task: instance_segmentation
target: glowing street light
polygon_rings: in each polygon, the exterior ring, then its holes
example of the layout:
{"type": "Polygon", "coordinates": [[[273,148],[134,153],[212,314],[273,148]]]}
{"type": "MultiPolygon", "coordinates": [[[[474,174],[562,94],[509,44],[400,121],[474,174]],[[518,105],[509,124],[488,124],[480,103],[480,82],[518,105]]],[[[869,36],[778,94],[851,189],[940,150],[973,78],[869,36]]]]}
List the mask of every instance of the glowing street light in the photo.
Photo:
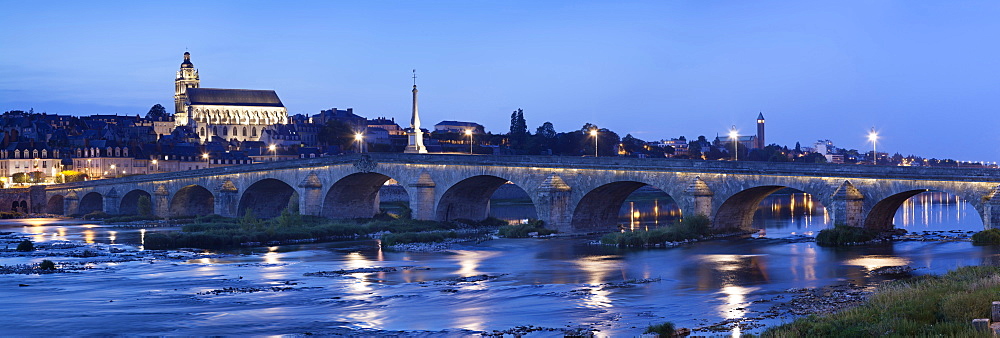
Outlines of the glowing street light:
{"type": "Polygon", "coordinates": [[[467,129],[463,132],[469,137],[470,153],[468,154],[472,155],[473,153],[473,132],[471,129],[467,129]]]}
{"type": "Polygon", "coordinates": [[[364,135],[361,133],[359,132],[355,134],[355,140],[358,144],[358,152],[361,153],[363,152],[363,145],[364,135]]]}
{"type": "Polygon", "coordinates": [[[203,153],[202,156],[202,158],[206,160],[206,168],[210,168],[209,154],[207,153],[203,153]]]}
{"type": "Polygon", "coordinates": [[[272,144],[268,146],[268,149],[271,153],[272,151],[272,162],[275,161],[276,153],[276,145],[274,144],[272,144]]]}
{"type": "Polygon", "coordinates": [[[590,130],[590,134],[593,138],[594,136],[595,150],[595,158],[598,157],[598,130],[596,129],[592,129],[590,130]]]}
{"type": "Polygon", "coordinates": [[[872,141],[873,151],[873,164],[877,164],[877,156],[876,145],[878,137],[878,133],[876,131],[874,126],[873,126],[870,131],[868,135],[868,139],[871,143],[872,141]]]}
{"type": "Polygon", "coordinates": [[[736,129],[735,125],[733,125],[729,133],[729,137],[731,138],[733,142],[734,154],[734,160],[738,162],[738,142],[737,144],[738,138],[738,132],[736,129]]]}
{"type": "Polygon", "coordinates": [[[151,162],[151,163],[153,166],[153,172],[158,171],[158,160],[154,159],[151,162]]]}

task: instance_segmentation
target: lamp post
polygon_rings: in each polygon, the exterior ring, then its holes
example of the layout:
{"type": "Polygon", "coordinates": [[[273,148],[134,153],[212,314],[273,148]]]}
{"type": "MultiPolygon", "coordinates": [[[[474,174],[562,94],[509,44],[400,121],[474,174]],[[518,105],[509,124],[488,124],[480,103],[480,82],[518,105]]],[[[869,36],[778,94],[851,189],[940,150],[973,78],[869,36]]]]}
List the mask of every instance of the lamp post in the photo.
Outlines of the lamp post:
{"type": "Polygon", "coordinates": [[[469,142],[470,150],[469,154],[472,155],[473,153],[473,132],[471,129],[467,129],[466,128],[465,133],[469,138],[469,142]]]}
{"type": "Polygon", "coordinates": [[[878,137],[878,133],[876,131],[874,126],[873,126],[870,131],[868,135],[868,139],[871,143],[872,141],[873,151],[872,159],[873,161],[873,165],[877,165],[877,156],[876,145],[878,137]]]}
{"type": "Polygon", "coordinates": [[[117,174],[115,170],[116,166],[115,164],[111,164],[110,167],[110,171],[113,175],[117,176],[117,174]]]}
{"type": "Polygon", "coordinates": [[[592,129],[590,130],[590,134],[593,138],[594,136],[595,150],[595,158],[598,157],[598,130],[596,129],[592,129]]]}
{"type": "Polygon", "coordinates": [[[363,153],[363,147],[364,135],[359,132],[355,134],[355,141],[357,142],[358,146],[358,153],[363,153]]]}
{"type": "Polygon", "coordinates": [[[276,145],[272,144],[268,146],[269,151],[272,152],[272,162],[275,161],[276,153],[276,145]]]}
{"type": "Polygon", "coordinates": [[[153,166],[153,171],[156,172],[158,171],[158,160],[154,159],[151,162],[151,163],[153,166]]]}
{"type": "Polygon", "coordinates": [[[206,160],[206,168],[210,168],[210,158],[208,153],[203,153],[202,156],[202,158],[206,160]]]}
{"type": "Polygon", "coordinates": [[[738,133],[735,127],[735,125],[734,124],[731,128],[729,135],[733,142],[734,154],[734,161],[738,161],[738,133]]]}

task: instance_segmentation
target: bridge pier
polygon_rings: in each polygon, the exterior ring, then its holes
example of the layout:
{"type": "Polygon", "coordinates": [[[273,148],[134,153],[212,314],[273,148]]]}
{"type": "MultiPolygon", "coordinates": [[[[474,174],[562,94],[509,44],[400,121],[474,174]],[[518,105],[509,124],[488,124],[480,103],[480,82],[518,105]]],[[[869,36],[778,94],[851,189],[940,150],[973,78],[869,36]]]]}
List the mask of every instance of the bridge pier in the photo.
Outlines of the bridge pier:
{"type": "Polygon", "coordinates": [[[413,219],[422,220],[434,220],[436,213],[434,208],[435,196],[435,184],[427,173],[422,173],[416,182],[408,185],[411,189],[413,193],[410,197],[410,206],[413,219]]]}
{"type": "Polygon", "coordinates": [[[159,185],[154,192],[153,200],[152,202],[154,215],[158,217],[165,218],[169,217],[169,192],[164,185],[159,185]]]}
{"type": "MultiPolygon", "coordinates": [[[[321,181],[315,173],[311,173],[308,177],[303,180],[299,185],[302,191],[299,195],[299,212],[303,215],[310,215],[319,216],[322,214],[323,200],[323,186],[321,181]]],[[[375,210],[378,210],[377,206],[375,210]]],[[[376,198],[376,203],[378,202],[376,198]]]]}
{"type": "Polygon", "coordinates": [[[834,225],[840,225],[858,227],[864,226],[863,206],[864,196],[848,181],[844,181],[833,194],[831,198],[832,201],[828,207],[828,210],[831,214],[831,219],[834,225]]]}
{"type": "Polygon", "coordinates": [[[75,191],[70,191],[64,198],[64,215],[74,215],[79,213],[79,197],[75,191]]]}
{"type": "Polygon", "coordinates": [[[682,216],[691,216],[702,215],[707,217],[711,220],[713,220],[715,215],[713,215],[712,208],[714,194],[708,185],[699,177],[695,177],[691,184],[683,191],[689,195],[690,201],[686,204],[691,206],[690,210],[682,210],[682,216]]]}
{"type": "Polygon", "coordinates": [[[1000,187],[997,187],[989,197],[989,199],[985,204],[982,217],[984,225],[984,229],[1000,228],[1000,187]]]}
{"type": "Polygon", "coordinates": [[[552,174],[543,182],[537,191],[536,199],[537,205],[536,210],[538,219],[544,221],[546,228],[556,230],[562,233],[573,233],[572,222],[571,187],[564,182],[559,176],[552,174]]]}
{"type": "Polygon", "coordinates": [[[106,214],[115,215],[119,214],[119,210],[121,199],[120,195],[114,187],[103,197],[103,210],[106,214]]]}
{"type": "Polygon", "coordinates": [[[217,190],[217,193],[214,199],[214,213],[226,217],[242,217],[241,211],[237,210],[239,201],[239,192],[232,181],[227,180],[221,184],[217,190]]]}

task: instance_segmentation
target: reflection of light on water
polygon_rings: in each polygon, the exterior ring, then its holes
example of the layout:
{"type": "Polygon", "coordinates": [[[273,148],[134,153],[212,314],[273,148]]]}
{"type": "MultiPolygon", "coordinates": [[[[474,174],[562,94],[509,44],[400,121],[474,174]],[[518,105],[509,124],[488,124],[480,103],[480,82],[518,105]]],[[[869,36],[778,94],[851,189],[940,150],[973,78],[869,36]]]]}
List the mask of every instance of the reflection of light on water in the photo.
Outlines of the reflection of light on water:
{"type": "Polygon", "coordinates": [[[140,229],[140,245],[139,249],[140,251],[144,251],[144,242],[146,231],[146,229],[140,229]]]}
{"type": "Polygon", "coordinates": [[[53,219],[39,218],[29,218],[25,219],[21,219],[20,222],[25,223],[28,225],[36,227],[47,225],[53,221],[53,219]]]}
{"type": "MultiPolygon", "coordinates": [[[[607,290],[602,290],[598,285],[609,281],[604,277],[611,271],[618,270],[620,266],[620,262],[613,259],[617,256],[590,256],[582,257],[573,261],[588,277],[587,284],[591,284],[590,292],[590,296],[584,299],[584,305],[590,308],[608,308],[613,306],[612,301],[610,297],[611,291],[607,290]]],[[[627,279],[625,275],[622,279],[627,279]]]]}
{"type": "MultiPolygon", "coordinates": [[[[382,327],[383,323],[379,316],[382,311],[376,310],[355,310],[350,312],[345,316],[363,327],[370,328],[382,327]]],[[[367,280],[363,275],[353,275],[355,282],[348,284],[348,291],[358,296],[363,296],[372,292],[373,288],[371,287],[372,283],[367,280]]],[[[346,255],[346,269],[352,269],[372,267],[372,262],[359,252],[351,252],[346,255]]]]}
{"type": "Polygon", "coordinates": [[[903,202],[897,211],[893,221],[897,226],[912,229],[940,230],[959,229],[976,229],[982,224],[980,216],[974,213],[970,214],[969,204],[959,196],[941,192],[923,192],[909,198],[903,202]]]}
{"type": "MultiPolygon", "coordinates": [[[[749,305],[746,300],[746,295],[759,288],[750,288],[733,285],[726,285],[719,291],[726,296],[725,303],[717,308],[723,318],[730,319],[737,319],[742,318],[747,315],[746,307],[749,305]]],[[[731,332],[733,337],[741,337],[741,330],[739,325],[733,325],[731,332]]]]}
{"type": "Polygon", "coordinates": [[[910,264],[910,260],[902,257],[871,255],[853,259],[847,260],[843,263],[846,265],[860,266],[864,267],[869,271],[879,267],[890,266],[901,266],[910,264]]]}
{"type": "Polygon", "coordinates": [[[115,244],[116,236],[117,232],[115,231],[109,231],[109,238],[110,244],[115,244]]]}
{"type": "Polygon", "coordinates": [[[457,255],[458,262],[460,269],[456,272],[459,276],[466,277],[484,274],[477,270],[482,261],[501,254],[498,252],[476,251],[462,250],[458,250],[454,251],[457,255]]]}
{"type": "Polygon", "coordinates": [[[94,231],[89,229],[84,231],[83,230],[84,238],[85,242],[88,244],[93,244],[95,235],[94,231]]]}
{"type": "Polygon", "coordinates": [[[270,246],[272,247],[268,247],[268,252],[263,255],[263,259],[265,263],[271,264],[275,264],[280,263],[279,255],[277,251],[278,247],[276,246],[270,246]]]}

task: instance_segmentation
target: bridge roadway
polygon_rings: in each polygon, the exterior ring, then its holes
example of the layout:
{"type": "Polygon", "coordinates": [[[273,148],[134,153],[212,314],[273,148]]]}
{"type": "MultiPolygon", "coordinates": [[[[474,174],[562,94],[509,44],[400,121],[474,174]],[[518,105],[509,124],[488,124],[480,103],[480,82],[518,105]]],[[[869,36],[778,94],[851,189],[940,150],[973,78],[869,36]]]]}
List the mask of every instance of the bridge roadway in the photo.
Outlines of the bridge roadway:
{"type": "Polygon", "coordinates": [[[534,156],[488,156],[372,153],[254,164],[80,182],[36,187],[31,198],[32,209],[55,214],[80,215],[99,210],[112,214],[135,214],[139,196],[149,196],[156,216],[169,217],[211,214],[238,217],[248,209],[261,218],[275,217],[296,198],[300,213],[335,218],[371,217],[378,212],[379,187],[392,178],[405,188],[415,218],[431,220],[482,219],[488,216],[490,195],[504,183],[516,184],[530,196],[540,221],[561,232],[614,231],[621,205],[630,193],[648,184],[672,196],[684,215],[702,214],[710,217],[717,228],[748,228],[759,202],[769,194],[786,187],[809,193],[825,206],[834,224],[880,228],[891,227],[896,210],[908,198],[924,191],[940,191],[960,196],[978,211],[986,228],[1000,227],[1000,169],[940,168],[817,164],[678,160],[670,159],[600,158],[534,156]]]}

